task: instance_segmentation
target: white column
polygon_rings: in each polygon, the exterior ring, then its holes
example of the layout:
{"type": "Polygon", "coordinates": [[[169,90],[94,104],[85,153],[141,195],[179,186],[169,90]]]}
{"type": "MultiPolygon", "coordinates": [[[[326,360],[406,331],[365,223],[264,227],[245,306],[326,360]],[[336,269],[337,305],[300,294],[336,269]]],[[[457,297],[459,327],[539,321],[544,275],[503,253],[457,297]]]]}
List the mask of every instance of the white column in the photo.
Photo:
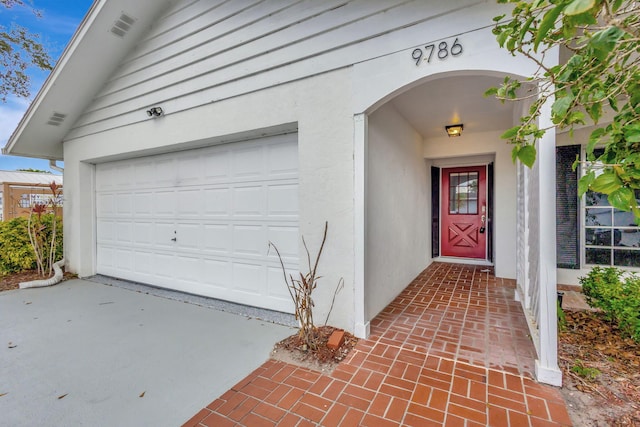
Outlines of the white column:
{"type": "MultiPolygon", "coordinates": [[[[539,171],[539,231],[540,235],[539,254],[539,276],[540,280],[539,297],[539,319],[540,349],[536,363],[536,377],[539,382],[560,386],[562,382],[562,372],[558,369],[557,356],[557,294],[556,271],[556,180],[555,175],[556,159],[555,152],[556,146],[555,135],[555,129],[549,129],[538,143],[536,160],[539,171]]],[[[555,99],[551,98],[544,104],[539,120],[539,128],[546,128],[551,126],[551,105],[555,99]]]]}
{"type": "Polygon", "coordinates": [[[367,114],[362,113],[354,116],[354,315],[355,319],[354,334],[360,338],[367,338],[370,333],[370,325],[365,312],[365,259],[366,215],[366,178],[368,134],[367,136],[368,122],[367,114]]]}

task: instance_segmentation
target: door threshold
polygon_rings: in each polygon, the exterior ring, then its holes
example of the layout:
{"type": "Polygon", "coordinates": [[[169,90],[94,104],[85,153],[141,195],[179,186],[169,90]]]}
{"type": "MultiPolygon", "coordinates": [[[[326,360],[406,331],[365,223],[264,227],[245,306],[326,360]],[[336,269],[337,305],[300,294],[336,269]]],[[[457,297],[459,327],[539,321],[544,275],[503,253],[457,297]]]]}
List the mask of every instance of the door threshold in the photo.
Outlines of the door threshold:
{"type": "Polygon", "coordinates": [[[435,262],[453,263],[462,264],[472,265],[489,266],[494,266],[494,263],[488,260],[468,258],[448,257],[436,257],[432,259],[435,262]]]}

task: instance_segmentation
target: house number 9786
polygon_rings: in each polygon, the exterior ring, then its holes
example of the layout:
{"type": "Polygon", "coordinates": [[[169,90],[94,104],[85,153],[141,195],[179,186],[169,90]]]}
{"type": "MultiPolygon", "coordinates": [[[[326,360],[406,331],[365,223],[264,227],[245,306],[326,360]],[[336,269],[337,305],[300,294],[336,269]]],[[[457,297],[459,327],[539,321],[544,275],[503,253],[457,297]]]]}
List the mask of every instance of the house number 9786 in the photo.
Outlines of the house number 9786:
{"type": "Polygon", "coordinates": [[[437,58],[439,60],[445,60],[450,56],[455,57],[461,55],[463,52],[463,46],[459,42],[457,37],[450,46],[447,41],[443,41],[436,44],[431,44],[427,45],[423,48],[418,48],[414,49],[411,55],[417,66],[420,66],[421,61],[425,61],[428,63],[437,58]]]}

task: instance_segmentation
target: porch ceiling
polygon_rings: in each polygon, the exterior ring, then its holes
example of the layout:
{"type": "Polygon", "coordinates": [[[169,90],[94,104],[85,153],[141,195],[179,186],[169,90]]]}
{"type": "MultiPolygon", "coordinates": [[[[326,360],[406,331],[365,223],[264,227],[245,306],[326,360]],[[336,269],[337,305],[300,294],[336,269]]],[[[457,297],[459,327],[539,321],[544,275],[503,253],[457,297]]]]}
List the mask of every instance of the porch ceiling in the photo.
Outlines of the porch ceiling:
{"type": "Polygon", "coordinates": [[[487,76],[453,76],[430,81],[407,91],[398,96],[391,101],[402,116],[426,139],[445,136],[445,125],[464,123],[464,133],[472,133],[505,130],[514,125],[514,110],[517,104],[513,102],[502,104],[493,97],[484,97],[484,93],[488,88],[499,85],[503,78],[487,76]]]}

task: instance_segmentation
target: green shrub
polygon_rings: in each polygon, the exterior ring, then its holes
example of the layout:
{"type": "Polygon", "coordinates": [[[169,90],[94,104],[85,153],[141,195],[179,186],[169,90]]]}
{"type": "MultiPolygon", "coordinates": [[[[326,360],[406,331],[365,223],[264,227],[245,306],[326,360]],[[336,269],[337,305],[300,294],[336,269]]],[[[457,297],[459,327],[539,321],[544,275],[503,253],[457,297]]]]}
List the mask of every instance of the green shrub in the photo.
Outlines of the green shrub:
{"type": "Polygon", "coordinates": [[[617,324],[623,334],[631,337],[636,341],[640,342],[640,277],[634,274],[630,274],[613,267],[602,268],[594,267],[586,277],[580,278],[582,289],[590,306],[601,309],[608,320],[617,324]]]}
{"type": "MultiPolygon", "coordinates": [[[[9,221],[0,222],[0,275],[4,275],[25,270],[36,269],[36,258],[28,235],[26,218],[16,218],[9,221]]],[[[57,246],[55,259],[58,260],[62,258],[62,222],[58,218],[57,225],[57,234],[56,238],[57,246]]],[[[41,224],[46,231],[47,240],[50,241],[51,237],[51,227],[53,216],[52,214],[44,215],[40,218],[41,224]]],[[[48,256],[48,245],[46,252],[48,256]]]]}

